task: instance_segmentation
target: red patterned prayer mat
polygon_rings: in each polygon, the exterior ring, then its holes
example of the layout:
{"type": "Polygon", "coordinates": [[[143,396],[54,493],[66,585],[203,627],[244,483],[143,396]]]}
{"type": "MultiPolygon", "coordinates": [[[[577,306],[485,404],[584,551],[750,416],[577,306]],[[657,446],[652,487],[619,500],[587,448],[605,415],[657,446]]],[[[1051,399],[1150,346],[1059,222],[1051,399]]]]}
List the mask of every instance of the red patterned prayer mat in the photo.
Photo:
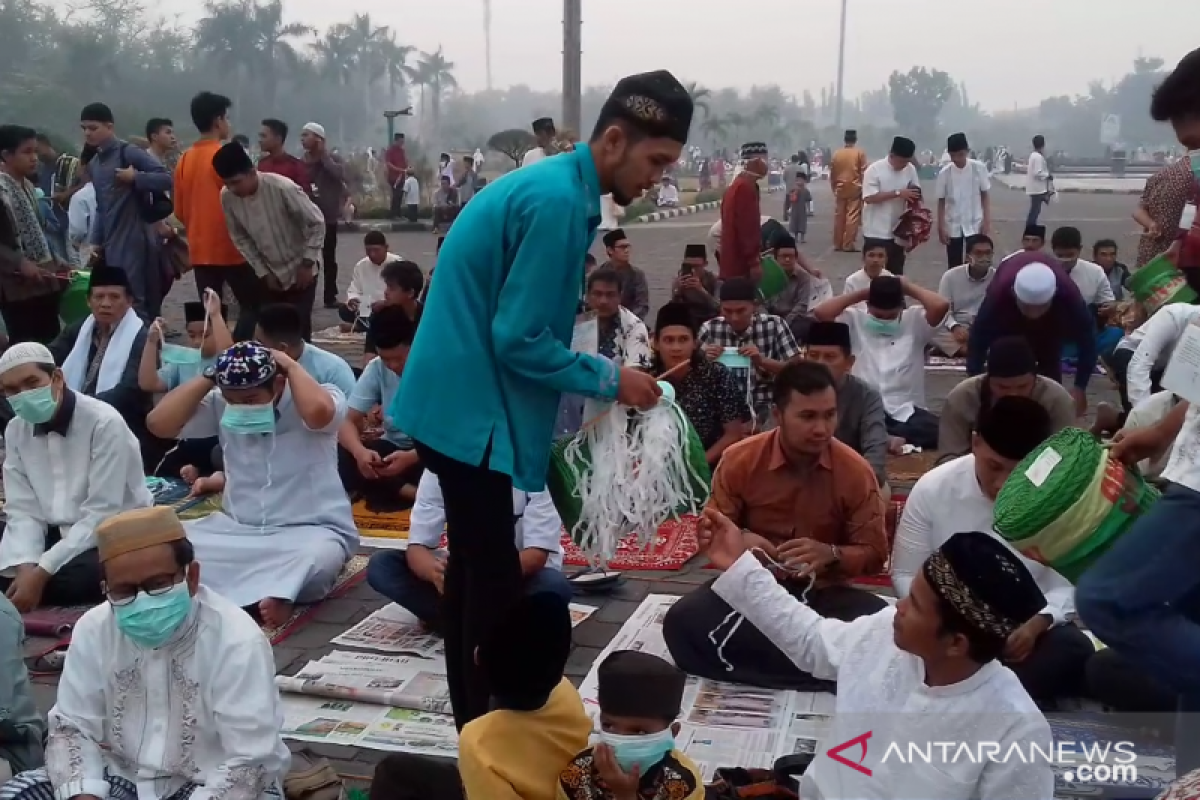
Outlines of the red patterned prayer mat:
{"type": "Polygon", "coordinates": [[[885,529],[887,538],[888,558],[882,571],[878,575],[860,577],[853,580],[852,584],[867,586],[892,587],[892,581],[890,575],[890,555],[893,548],[899,521],[907,499],[907,494],[894,493],[888,504],[885,529]]]}
{"type": "MultiPolygon", "coordinates": [[[[619,571],[674,570],[682,568],[699,550],[697,535],[697,516],[687,515],[678,520],[669,520],[659,528],[657,534],[646,549],[637,547],[635,534],[631,534],[619,543],[616,556],[606,565],[610,569],[619,571]]],[[[592,566],[584,552],[571,540],[569,535],[564,529],[561,540],[564,551],[564,564],[571,566],[592,566]]]]}

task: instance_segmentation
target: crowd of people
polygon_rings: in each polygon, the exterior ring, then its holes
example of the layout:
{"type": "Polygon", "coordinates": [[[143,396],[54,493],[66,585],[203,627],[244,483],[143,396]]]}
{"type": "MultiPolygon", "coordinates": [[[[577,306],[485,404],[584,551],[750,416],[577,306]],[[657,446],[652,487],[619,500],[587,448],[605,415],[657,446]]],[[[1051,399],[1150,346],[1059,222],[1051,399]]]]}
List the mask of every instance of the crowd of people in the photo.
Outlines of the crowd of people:
{"type": "MultiPolygon", "coordinates": [[[[586,144],[559,149],[550,120],[536,120],[540,155],[460,206],[432,272],[391,253],[383,233],[369,233],[345,297],[337,294],[336,225],[346,186],[319,124],[303,126],[304,159],[285,154],[286,124],[264,120],[259,163],[230,134],[230,100],[204,91],[191,104],[200,140],[173,164],[116,138],[112,113],[98,102],[83,109],[84,173],[94,190],[87,317],[59,331],[56,304],[72,242],[51,246],[29,189],[47,155],[34,130],[0,125],[0,303],[11,341],[0,357],[0,388],[14,415],[5,432],[5,526],[0,543],[0,765],[0,799],[280,797],[289,762],[270,646],[261,632],[327,595],[359,544],[351,500],[377,510],[412,509],[409,548],[371,556],[368,583],[444,638],[447,682],[460,746],[457,766],[396,753],[378,767],[373,798],[703,798],[699,769],[674,745],[687,675],[770,688],[838,690],[831,741],[859,734],[856,719],[875,718],[877,735],[915,741],[975,740],[979,714],[1005,720],[988,741],[1050,747],[1046,708],[1085,693],[1121,710],[1149,715],[1196,703],[1194,625],[1185,604],[1194,585],[1197,415],[1157,383],[1163,363],[1200,306],[1168,304],[1144,322],[1118,303],[1128,273],[1112,240],[1096,242],[1088,262],[1078,229],[1026,228],[1021,251],[995,262],[987,176],[960,133],[950,137],[933,210],[924,207],[912,140],[897,136],[887,156],[869,164],[852,130],[830,160],[838,249],[862,254],[841,295],[818,298],[822,274],[799,249],[806,227],[763,226],[760,184],[767,176],[767,145],[746,143],[712,242],[687,244],[669,301],[652,318],[648,283],[628,235],[615,225],[603,235],[604,262],[589,256],[605,197],[624,207],[656,185],[687,143],[694,103],[676,77],[660,70],[619,81],[586,144]],[[615,403],[644,410],[659,403],[664,372],[714,471],[698,539],[720,577],[677,602],[662,622],[671,662],[640,652],[614,651],[598,667],[598,730],[564,671],[571,644],[570,583],[562,571],[561,523],[545,484],[551,445],[615,403]],[[993,505],[1010,472],[1056,431],[1079,423],[1098,357],[1122,384],[1125,409],[1108,409],[1116,457],[1159,463],[1167,494],[1078,588],[1079,613],[1110,648],[1099,652],[1076,623],[1076,587],[1051,568],[1017,553],[993,532],[993,505]],[[20,613],[74,604],[95,606],[77,623],[49,718],[35,711],[20,653],[20,613]],[[185,304],[185,339],[176,342],[158,315],[173,278],[162,252],[173,239],[185,240],[199,298],[185,304]],[[916,482],[892,540],[888,532],[888,454],[937,449],[942,461],[916,482]],[[366,332],[360,368],[310,342],[317,287],[348,330],[366,332]],[[182,477],[196,494],[221,493],[223,510],[190,522],[154,502],[146,476],[182,477]],[[950,267],[935,292],[904,277],[905,255],[937,231],[950,267]],[[924,389],[927,357],[962,357],[969,375],[934,415],[924,389]],[[898,603],[852,585],[888,569],[898,603]],[[235,323],[220,298],[226,284],[239,302],[235,323]],[[1075,364],[1071,387],[1063,386],[1063,353],[1075,364]]],[[[873,754],[860,774],[817,756],[802,777],[801,797],[1052,797],[1050,763],[948,763],[927,774],[873,754]]],[[[1153,115],[1174,125],[1183,146],[1200,150],[1200,50],[1156,90],[1153,115]]],[[[1170,245],[1190,284],[1198,266],[1195,241],[1180,235],[1170,245]]],[[[796,168],[786,216],[807,218],[806,181],[796,168]]],[[[1200,767],[1197,735],[1177,742],[1180,772],[1200,767]]],[[[63,179],[68,206],[83,190],[62,164],[63,179]]]]}

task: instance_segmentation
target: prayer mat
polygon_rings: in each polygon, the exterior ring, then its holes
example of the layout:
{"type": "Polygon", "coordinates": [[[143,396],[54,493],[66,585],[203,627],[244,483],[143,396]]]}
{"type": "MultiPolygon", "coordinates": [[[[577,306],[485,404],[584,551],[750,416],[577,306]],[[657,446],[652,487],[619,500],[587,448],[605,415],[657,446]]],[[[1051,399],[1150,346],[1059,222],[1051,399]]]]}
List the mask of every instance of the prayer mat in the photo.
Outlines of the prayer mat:
{"type": "Polygon", "coordinates": [[[26,636],[59,640],[69,636],[74,626],[82,616],[91,607],[85,606],[76,606],[72,607],[43,607],[22,615],[26,636]]]}
{"type": "MultiPolygon", "coordinates": [[[[680,569],[699,552],[697,533],[698,517],[691,515],[685,515],[678,520],[669,520],[660,527],[654,539],[645,550],[637,545],[637,533],[629,534],[618,543],[616,555],[607,565],[608,569],[617,571],[674,570],[680,569]]],[[[592,566],[587,556],[571,539],[570,535],[564,530],[561,538],[564,555],[564,565],[579,567],[592,566]]]]}
{"type": "Polygon", "coordinates": [[[177,514],[181,520],[187,521],[200,519],[223,510],[222,494],[213,494],[200,497],[187,497],[180,501],[174,507],[177,514]]]}
{"type": "MultiPolygon", "coordinates": [[[[927,355],[925,359],[925,371],[945,373],[966,373],[966,357],[950,357],[935,355],[927,355]]],[[[1060,363],[1063,374],[1074,374],[1077,368],[1073,361],[1064,360],[1060,363]]],[[[1098,362],[1094,369],[1093,375],[1107,375],[1107,369],[1098,362]]]]}
{"type": "Polygon", "coordinates": [[[887,559],[880,573],[875,575],[858,577],[852,580],[850,584],[868,587],[892,587],[892,581],[890,575],[890,558],[896,535],[898,523],[901,517],[907,498],[907,493],[894,493],[890,499],[886,513],[885,531],[887,538],[887,559]]]}
{"type": "Polygon", "coordinates": [[[928,450],[897,456],[889,455],[886,460],[886,469],[889,483],[895,488],[896,484],[907,483],[914,483],[927,472],[933,468],[941,453],[935,450],[928,450]]]}
{"type": "MultiPolygon", "coordinates": [[[[1088,783],[1066,780],[1069,765],[1055,765],[1055,796],[1080,797],[1120,796],[1119,788],[1123,786],[1155,793],[1164,789],[1174,780],[1176,769],[1174,748],[1169,745],[1157,743],[1147,739],[1137,731],[1117,724],[1103,714],[1077,714],[1069,715],[1046,713],[1046,718],[1051,727],[1054,740],[1068,748],[1101,747],[1107,743],[1132,742],[1136,757],[1137,781],[1131,784],[1106,784],[1099,781],[1088,783]],[[1109,790],[1101,795],[1101,788],[1109,790]]],[[[1113,752],[1106,763],[1122,764],[1127,757],[1113,752]]]]}
{"type": "Polygon", "coordinates": [[[325,598],[318,602],[296,607],[288,621],[275,628],[262,628],[272,645],[278,645],[313,618],[323,602],[336,598],[344,594],[365,579],[368,557],[364,555],[355,555],[344,565],[335,582],[334,586],[325,598]]]}
{"type": "Polygon", "coordinates": [[[411,509],[381,513],[372,511],[368,508],[365,500],[360,499],[352,504],[352,511],[355,523],[362,536],[371,538],[392,539],[407,539],[410,527],[410,519],[411,509]]]}

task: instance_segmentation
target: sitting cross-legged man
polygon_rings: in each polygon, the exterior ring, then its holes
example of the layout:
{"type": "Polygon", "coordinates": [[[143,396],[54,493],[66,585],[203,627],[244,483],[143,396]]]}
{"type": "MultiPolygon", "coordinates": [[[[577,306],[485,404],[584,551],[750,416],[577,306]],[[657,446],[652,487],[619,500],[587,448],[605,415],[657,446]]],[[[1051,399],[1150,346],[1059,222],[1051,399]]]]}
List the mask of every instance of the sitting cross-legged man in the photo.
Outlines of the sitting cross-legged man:
{"type": "Polygon", "coordinates": [[[340,571],[358,547],[358,531],[337,472],[336,435],[346,413],[346,400],[339,387],[319,383],[288,355],[253,342],[241,342],[219,355],[214,366],[166,395],[149,415],[148,426],[158,436],[220,436],[225,472],[223,511],[188,523],[188,536],[205,565],[206,586],[241,607],[255,609],[266,626],[277,627],[290,617],[294,604],[320,601],[333,588],[340,571]]]}
{"type": "Polygon", "coordinates": [[[376,357],[366,364],[349,397],[347,414],[338,431],[338,468],[341,481],[347,493],[355,497],[362,497],[371,511],[384,512],[413,506],[424,470],[412,439],[398,428],[388,413],[398,389],[411,346],[416,333],[416,325],[401,307],[388,305],[378,310],[371,318],[376,357]],[[383,410],[383,436],[365,442],[363,436],[368,417],[377,407],[383,410]]]}
{"type": "MultiPolygon", "coordinates": [[[[765,563],[785,568],[777,573],[782,586],[822,616],[849,621],[882,609],[887,602],[874,594],[848,585],[851,578],[878,573],[886,562],[885,505],[872,467],[848,446],[834,438],[837,422],[836,382],[827,367],[810,361],[787,365],[774,380],[776,430],[754,436],[728,448],[714,473],[710,505],[742,527],[747,544],[765,563]]],[[[712,679],[780,689],[819,690],[829,686],[798,667],[756,627],[735,618],[729,605],[709,585],[680,599],[665,615],[663,637],[676,664],[690,674],[712,679]]]]}
{"type": "Polygon", "coordinates": [[[0,587],[22,614],[44,605],[61,606],[92,605],[103,600],[95,537],[96,527],[106,518],[121,511],[153,505],[153,498],[145,483],[138,443],[117,410],[103,401],[70,390],[48,347],[29,341],[14,345],[0,356],[0,388],[16,415],[5,431],[6,454],[3,466],[6,523],[0,536],[0,587]]]}
{"type": "Polygon", "coordinates": [[[54,707],[50,711],[45,768],[24,772],[0,790],[4,800],[198,800],[202,798],[281,799],[280,784],[289,767],[290,753],[280,734],[284,719],[274,679],[275,666],[271,648],[258,626],[238,608],[201,583],[201,566],[174,510],[161,506],[118,513],[101,524],[96,533],[107,601],[85,613],[74,628],[54,707]]]}
{"type": "MultiPolygon", "coordinates": [[[[430,630],[439,630],[439,601],[444,589],[446,553],[439,549],[445,527],[446,517],[441,489],[436,475],[426,471],[421,479],[411,517],[407,548],[403,550],[383,550],[370,557],[367,580],[376,591],[409,611],[430,630]]],[[[561,543],[562,524],[548,491],[529,494],[513,489],[513,502],[517,546],[527,595],[544,592],[553,593],[569,603],[574,590],[561,570],[563,557],[561,543]]]]}

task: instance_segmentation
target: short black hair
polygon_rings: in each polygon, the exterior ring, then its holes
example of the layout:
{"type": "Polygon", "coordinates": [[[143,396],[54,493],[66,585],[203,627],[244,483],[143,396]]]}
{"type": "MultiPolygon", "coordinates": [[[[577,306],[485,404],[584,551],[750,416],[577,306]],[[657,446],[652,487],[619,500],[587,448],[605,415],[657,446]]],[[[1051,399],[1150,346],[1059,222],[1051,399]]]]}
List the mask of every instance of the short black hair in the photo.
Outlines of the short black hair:
{"type": "Polygon", "coordinates": [[[607,103],[602,109],[591,134],[590,141],[598,141],[609,127],[618,126],[632,145],[648,137],[648,133],[631,122],[625,117],[618,113],[617,108],[610,108],[607,103]]]}
{"type": "Polygon", "coordinates": [[[982,441],[1000,456],[1015,462],[1023,460],[1046,440],[1053,433],[1053,426],[1048,410],[1032,398],[1016,396],[1007,396],[998,399],[991,406],[981,409],[976,425],[976,433],[982,441]]]}
{"type": "Polygon", "coordinates": [[[1096,241],[1093,246],[1093,257],[1102,249],[1110,248],[1119,251],[1118,243],[1114,239],[1105,238],[1096,241]]]}
{"type": "Polygon", "coordinates": [[[412,344],[416,333],[416,325],[402,307],[393,306],[385,306],[371,315],[369,324],[372,339],[377,349],[389,349],[412,344]]]}
{"type": "Polygon", "coordinates": [[[1078,228],[1071,226],[1063,226],[1056,229],[1052,235],[1051,240],[1051,249],[1082,249],[1083,245],[1082,235],[1078,228]]]}
{"type": "Polygon", "coordinates": [[[249,138],[244,134],[237,134],[232,137],[232,141],[240,145],[245,148],[249,148],[250,144],[249,138]]]}
{"type": "Polygon", "coordinates": [[[271,131],[280,138],[281,142],[285,142],[289,132],[289,128],[287,124],[281,120],[273,118],[266,118],[261,121],[261,125],[271,131]]]}
{"type": "Polygon", "coordinates": [[[39,144],[43,144],[45,145],[52,146],[52,143],[48,135],[40,132],[36,134],[36,139],[39,144]]]}
{"type": "Polygon", "coordinates": [[[149,139],[161,131],[164,127],[174,127],[174,122],[168,118],[155,117],[148,120],[145,127],[145,134],[147,139],[149,139]]]}
{"type": "Polygon", "coordinates": [[[1200,117],[1200,49],[1196,49],[1187,54],[1177,65],[1173,71],[1153,91],[1150,107],[1150,115],[1157,122],[1171,122],[1191,118],[1200,117]]]}
{"type": "Polygon", "coordinates": [[[832,372],[823,364],[805,360],[788,363],[775,377],[773,388],[773,398],[775,406],[782,409],[787,406],[793,393],[809,396],[830,389],[836,390],[836,383],[832,372]]]}
{"type": "Polygon", "coordinates": [[[364,247],[377,246],[387,246],[388,242],[386,237],[382,231],[376,230],[371,230],[365,234],[363,242],[364,247]]]}
{"type": "Polygon", "coordinates": [[[386,263],[381,272],[381,278],[387,285],[419,295],[425,284],[425,277],[419,265],[411,261],[401,260],[386,263]]]}
{"type": "Polygon", "coordinates": [[[96,102],[87,104],[81,111],[80,116],[80,122],[96,122],[108,124],[114,123],[115,119],[110,107],[103,103],[96,102]]]}
{"type": "Polygon", "coordinates": [[[934,592],[937,599],[938,613],[940,618],[939,633],[943,635],[959,634],[965,637],[968,644],[968,657],[973,661],[980,664],[990,663],[1000,658],[1007,644],[1007,638],[986,633],[977,626],[967,621],[940,593],[934,592]]]}
{"type": "Polygon", "coordinates": [[[226,117],[233,104],[229,98],[221,95],[206,91],[202,91],[193,97],[190,104],[190,114],[194,125],[202,134],[211,132],[219,119],[226,117]]]}
{"type": "Polygon", "coordinates": [[[172,540],[169,544],[173,552],[176,564],[181,570],[187,568],[195,559],[195,553],[193,544],[187,538],[172,540]]]}
{"type": "Polygon", "coordinates": [[[0,154],[15,151],[28,141],[37,139],[37,132],[31,128],[19,125],[0,125],[0,154]]]}
{"type": "Polygon", "coordinates": [[[594,284],[599,283],[620,287],[620,277],[614,269],[606,267],[595,270],[588,276],[586,285],[589,292],[592,289],[594,284]]]}
{"type": "Polygon", "coordinates": [[[282,343],[291,345],[298,344],[303,341],[302,317],[298,309],[293,305],[286,303],[276,303],[263,306],[259,311],[257,319],[257,324],[264,334],[274,340],[282,343]]]}
{"type": "Polygon", "coordinates": [[[887,252],[889,248],[885,242],[874,241],[872,242],[864,243],[863,250],[862,250],[864,257],[867,252],[878,249],[881,249],[887,252]]]}
{"type": "Polygon", "coordinates": [[[967,238],[966,245],[966,250],[969,254],[977,245],[984,244],[994,249],[994,243],[992,239],[986,235],[982,234],[977,234],[967,238]]]}
{"type": "Polygon", "coordinates": [[[1039,134],[1034,136],[1032,140],[1032,144],[1035,149],[1040,149],[1045,146],[1045,140],[1044,136],[1039,134]]]}

